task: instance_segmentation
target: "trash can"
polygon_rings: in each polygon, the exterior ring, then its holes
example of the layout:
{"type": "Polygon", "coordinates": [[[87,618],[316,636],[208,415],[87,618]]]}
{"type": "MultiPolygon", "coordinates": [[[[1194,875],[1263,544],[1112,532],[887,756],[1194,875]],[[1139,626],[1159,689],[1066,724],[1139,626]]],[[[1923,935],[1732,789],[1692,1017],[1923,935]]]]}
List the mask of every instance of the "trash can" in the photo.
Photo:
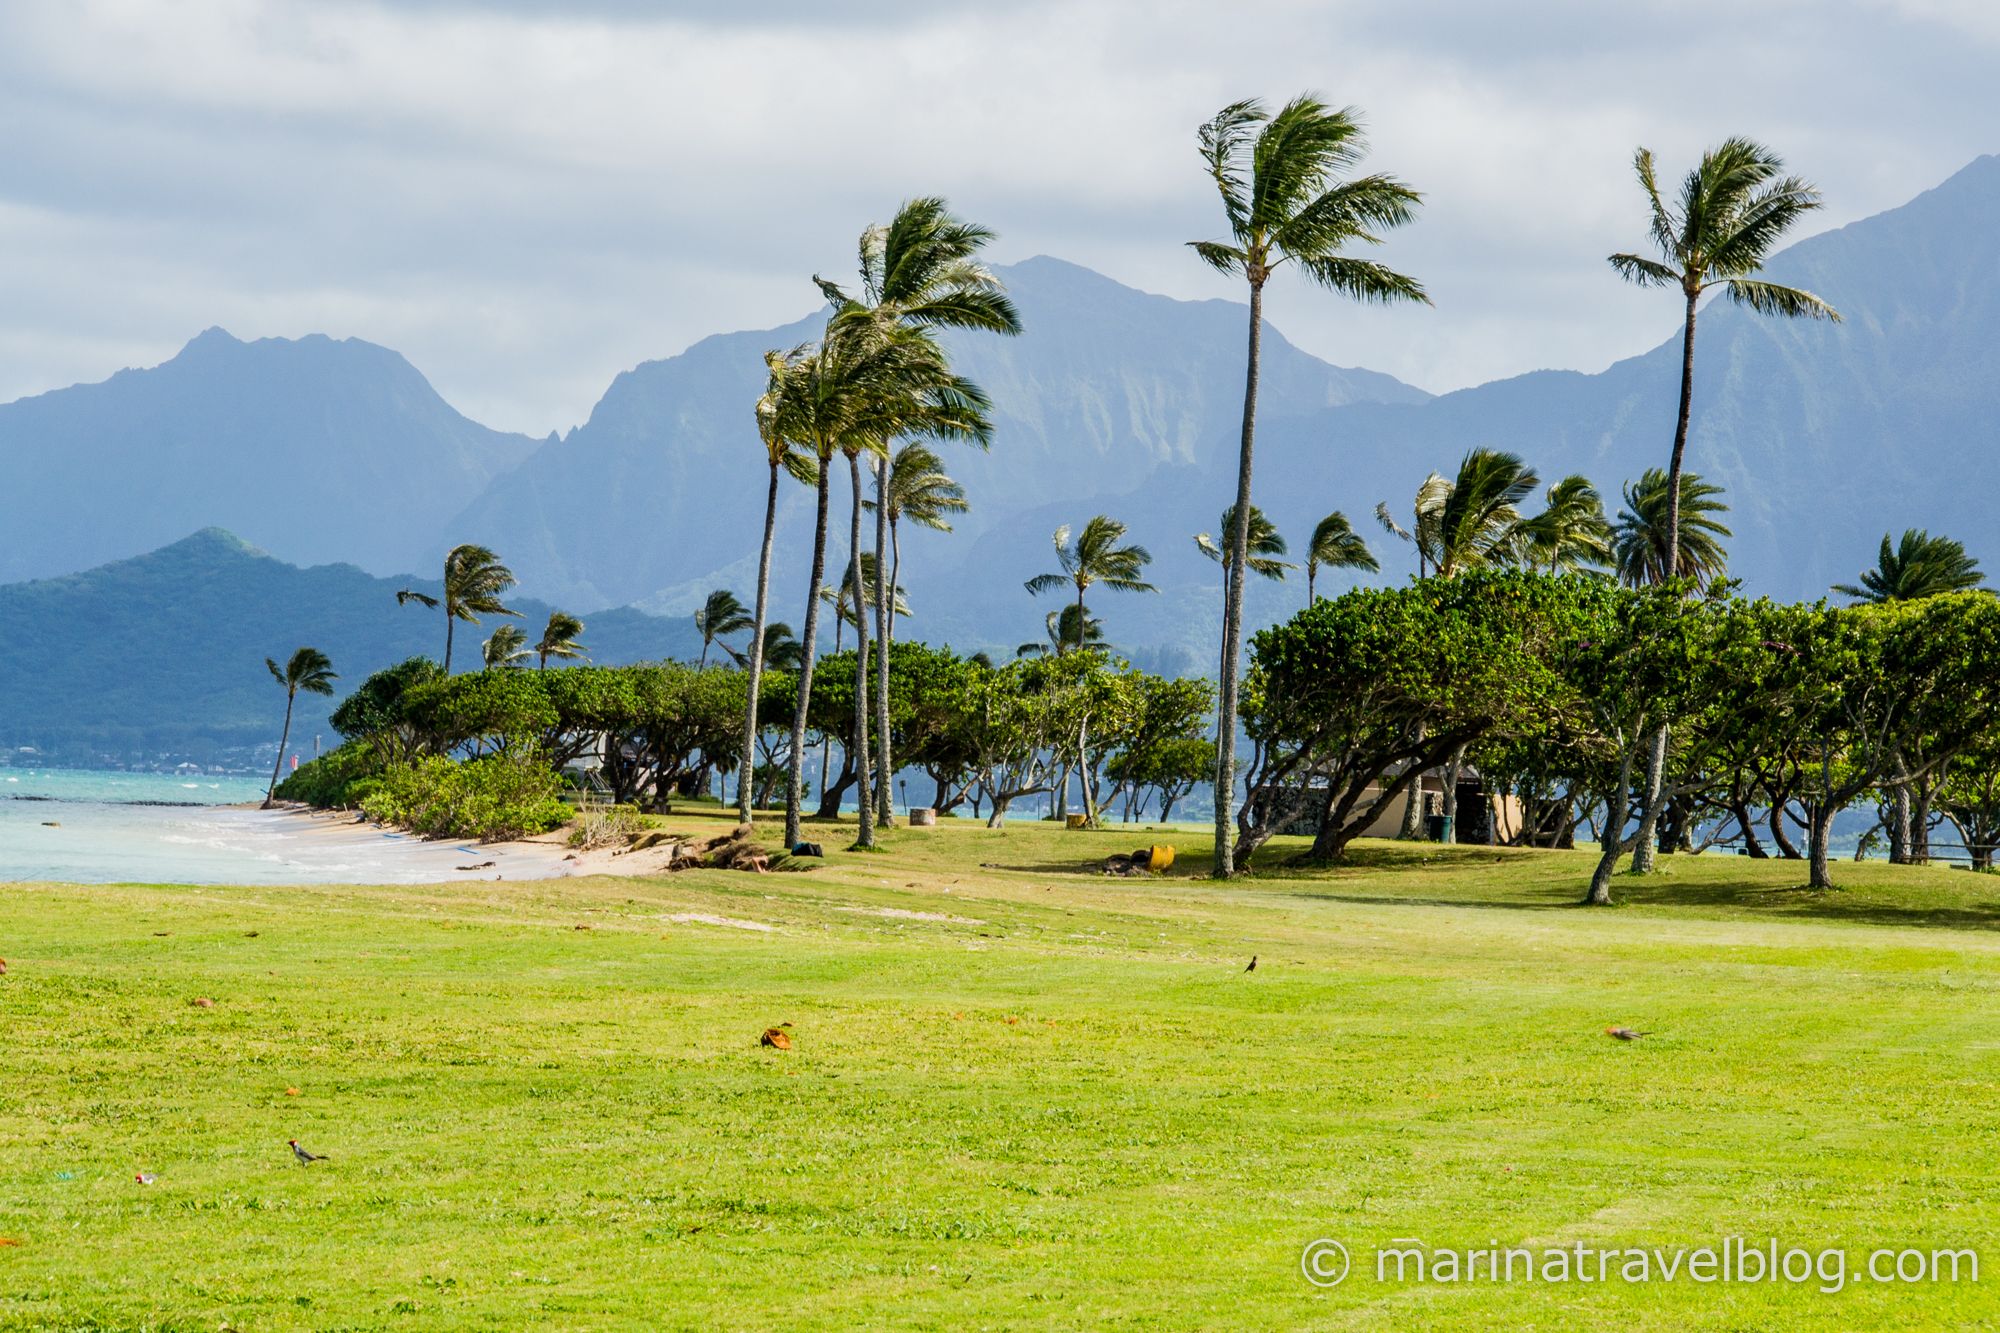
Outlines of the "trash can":
{"type": "Polygon", "coordinates": [[[1453,842],[1454,819],[1451,815],[1437,814],[1426,815],[1426,833],[1428,840],[1437,843],[1449,843],[1453,842]]]}

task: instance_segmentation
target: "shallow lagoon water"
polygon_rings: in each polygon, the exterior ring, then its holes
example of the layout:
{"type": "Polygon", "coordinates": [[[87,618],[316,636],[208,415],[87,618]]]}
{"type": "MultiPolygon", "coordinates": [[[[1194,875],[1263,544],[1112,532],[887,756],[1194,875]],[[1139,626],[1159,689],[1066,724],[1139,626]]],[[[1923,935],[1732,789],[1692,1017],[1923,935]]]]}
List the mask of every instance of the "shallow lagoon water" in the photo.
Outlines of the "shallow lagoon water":
{"type": "Polygon", "coordinates": [[[261,798],[263,783],[248,777],[18,769],[0,769],[0,882],[259,884],[328,883],[410,883],[503,878],[540,878],[559,872],[559,855],[418,839],[357,823],[242,807],[261,798]],[[458,867],[494,862],[478,871],[458,867]]]}

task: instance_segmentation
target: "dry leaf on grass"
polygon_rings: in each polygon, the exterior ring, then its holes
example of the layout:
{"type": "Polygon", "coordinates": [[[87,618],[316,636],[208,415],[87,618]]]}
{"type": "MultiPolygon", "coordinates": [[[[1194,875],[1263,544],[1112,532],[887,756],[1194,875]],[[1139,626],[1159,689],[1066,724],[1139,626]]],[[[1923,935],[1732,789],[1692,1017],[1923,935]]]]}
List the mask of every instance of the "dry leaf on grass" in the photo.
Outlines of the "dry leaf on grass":
{"type": "Polygon", "coordinates": [[[787,1033],[780,1028],[766,1028],[759,1041],[761,1045],[787,1051],[792,1049],[792,1042],[787,1033]]]}

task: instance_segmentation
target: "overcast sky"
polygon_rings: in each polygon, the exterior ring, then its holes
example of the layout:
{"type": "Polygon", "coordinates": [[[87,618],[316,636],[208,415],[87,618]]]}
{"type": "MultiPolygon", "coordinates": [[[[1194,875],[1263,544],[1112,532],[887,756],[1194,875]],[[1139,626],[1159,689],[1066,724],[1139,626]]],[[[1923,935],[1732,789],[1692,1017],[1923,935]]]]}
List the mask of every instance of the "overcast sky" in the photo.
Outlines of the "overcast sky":
{"type": "Polygon", "coordinates": [[[1217,203],[1193,153],[1194,126],[1227,100],[1313,90],[1366,111],[1374,168],[1400,174],[1428,197],[1421,219],[1380,254],[1428,283],[1437,308],[1384,313],[1287,283],[1266,304],[1273,322],[1307,350],[1439,391],[1543,366],[1595,369],[1661,341],[1674,323],[1673,296],[1622,289],[1602,260],[1645,234],[1629,156],[1643,142],[1675,173],[1705,144],[1732,132],[1763,138],[1827,191],[1829,227],[1896,205],[2000,144],[2000,4],[1992,0],[1352,0],[1342,3],[1139,0],[691,3],[272,0],[3,0],[0,15],[0,401],[159,360],[214,323],[240,336],[355,335],[402,350],[458,408],[491,425],[539,434],[579,424],[615,373],[715,332],[785,323],[814,306],[811,273],[846,274],[856,232],[912,194],[937,193],[1000,232],[996,261],[1054,253],[1145,289],[1185,297],[1241,295],[1181,245],[1220,230],[1217,203]]]}

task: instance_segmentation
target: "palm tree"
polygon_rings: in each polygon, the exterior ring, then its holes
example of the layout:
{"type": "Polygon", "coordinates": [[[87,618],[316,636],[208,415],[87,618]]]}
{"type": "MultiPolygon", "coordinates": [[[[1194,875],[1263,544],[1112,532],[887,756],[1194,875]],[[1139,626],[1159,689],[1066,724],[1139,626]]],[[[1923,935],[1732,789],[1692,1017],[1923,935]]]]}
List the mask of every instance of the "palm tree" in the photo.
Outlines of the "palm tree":
{"type": "MultiPolygon", "coordinates": [[[[987,401],[976,385],[950,372],[948,361],[933,339],[900,326],[840,319],[836,314],[819,344],[799,352],[778,380],[771,408],[771,432],[809,452],[815,464],[816,510],[814,545],[801,647],[802,660],[789,759],[785,844],[794,846],[799,839],[805,732],[817,643],[818,591],[824,578],[831,462],[853,440],[874,448],[887,439],[908,436],[984,441],[991,436],[987,401]]],[[[873,833],[864,815],[864,844],[873,833]]]]}
{"type": "Polygon", "coordinates": [[[1221,656],[1215,806],[1214,874],[1225,879],[1235,871],[1231,838],[1243,579],[1248,566],[1255,412],[1259,372],[1264,287],[1274,271],[1290,261],[1318,285],[1364,301],[1429,301],[1419,283],[1382,265],[1342,253],[1352,242],[1375,243],[1381,233],[1410,221],[1420,200],[1417,193],[1387,175],[1337,178],[1361,159],[1366,141],[1354,110],[1333,110],[1311,95],[1302,95],[1273,115],[1254,99],[1230,104],[1199,129],[1200,154],[1220,195],[1231,239],[1190,243],[1203,261],[1225,274],[1243,276],[1249,287],[1248,347],[1233,530],[1224,535],[1234,559],[1227,564],[1221,656]]]}
{"type": "MultiPolygon", "coordinates": [[[[1088,589],[1099,583],[1112,590],[1132,592],[1151,592],[1157,590],[1139,576],[1152,557],[1142,545],[1120,545],[1127,532],[1124,524],[1102,513],[1090,519],[1071,542],[1071,528],[1065,524],[1054,531],[1052,538],[1061,572],[1044,573],[1026,581],[1024,586],[1033,596],[1069,585],[1075,587],[1078,624],[1086,627],[1090,620],[1085,602],[1088,589]]],[[[1057,652],[1063,651],[1063,642],[1058,640],[1057,652]]]]}
{"type": "Polygon", "coordinates": [[[1865,603],[1915,600],[1936,595],[1984,588],[1985,576],[1960,542],[1919,529],[1906,529],[1894,549],[1889,534],[1882,537],[1877,566],[1860,574],[1861,585],[1835,585],[1832,591],[1865,603]]]}
{"type": "MultiPolygon", "coordinates": [[[[890,581],[901,596],[899,524],[903,518],[936,531],[952,532],[949,515],[965,512],[969,507],[963,488],[943,471],[940,456],[921,442],[910,442],[897,449],[890,463],[886,501],[886,513],[890,542],[890,581]]],[[[893,603],[888,607],[883,643],[893,643],[896,607],[893,603]]],[[[882,507],[870,500],[866,506],[872,511],[882,507]]]]}
{"type": "Polygon", "coordinates": [[[801,646],[787,622],[777,621],[767,626],[764,633],[763,666],[773,670],[796,671],[801,663],[801,646]]]}
{"type": "Polygon", "coordinates": [[[483,665],[488,669],[519,668],[531,654],[527,645],[525,632],[516,624],[504,624],[498,627],[482,646],[483,665]]]}
{"type": "Polygon", "coordinates": [[[1315,587],[1316,574],[1320,568],[1334,569],[1338,568],[1357,569],[1373,572],[1379,570],[1379,563],[1342,511],[1334,511],[1321,520],[1315,527],[1310,539],[1305,563],[1309,607],[1316,600],[1315,587]]]}
{"type": "Polygon", "coordinates": [[[1612,530],[1605,514],[1601,495],[1585,476],[1571,475],[1552,485],[1546,493],[1544,511],[1523,524],[1524,557],[1529,566],[1553,572],[1600,569],[1613,563],[1612,530]]]}
{"type": "Polygon", "coordinates": [[[759,561],[751,637],[747,653],[747,701],[737,787],[739,823],[751,823],[761,682],[767,659],[767,628],[769,584],[781,472],[805,483],[816,485],[819,473],[815,458],[777,428],[785,379],[807,357],[805,348],[795,348],[791,352],[767,351],[767,386],[754,408],[758,434],[765,450],[768,473],[767,499],[759,561]]]}
{"type": "MultiPolygon", "coordinates": [[[[905,202],[887,227],[872,226],[863,232],[858,248],[861,289],[854,297],[833,283],[815,279],[843,318],[917,332],[927,337],[942,329],[980,330],[1013,336],[1021,331],[1018,314],[1000,281],[976,259],[994,234],[988,229],[956,218],[943,198],[927,197],[905,202]]],[[[883,648],[877,659],[876,707],[881,781],[877,794],[877,814],[885,825],[892,820],[890,786],[893,767],[889,729],[887,645],[892,641],[890,608],[877,603],[875,633],[883,648]]],[[[878,566],[891,558],[886,550],[891,461],[885,449],[874,458],[875,516],[874,551],[878,566]]],[[[865,668],[865,641],[856,669],[865,668]]]]}
{"type": "Polygon", "coordinates": [[[1376,516],[1386,530],[1416,546],[1420,576],[1452,577],[1473,567],[1516,563],[1522,558],[1529,534],[1529,522],[1519,508],[1539,484],[1538,475],[1514,454],[1480,447],[1466,453],[1454,477],[1448,479],[1433,471],[1419,486],[1413,505],[1414,526],[1406,530],[1394,519],[1386,502],[1377,505],[1376,516]]]}
{"type": "Polygon", "coordinates": [[[396,595],[399,605],[415,602],[433,610],[443,605],[447,621],[447,636],[443,667],[447,675],[450,671],[455,623],[462,621],[478,624],[480,614],[517,615],[502,603],[501,596],[517,582],[511,572],[489,548],[475,544],[463,544],[452,548],[444,562],[442,599],[410,588],[399,590],[396,595]]]}
{"type": "Polygon", "coordinates": [[[1104,639],[1101,619],[1090,617],[1084,620],[1082,634],[1078,632],[1078,607],[1074,604],[1067,604],[1058,611],[1051,611],[1045,617],[1046,642],[1032,641],[1018,645],[1016,657],[1059,655],[1067,650],[1102,646],[1104,639]]]}
{"type": "Polygon", "coordinates": [[[532,649],[538,658],[538,669],[545,669],[549,658],[570,659],[581,658],[588,649],[577,640],[584,629],[584,622],[569,613],[558,610],[551,612],[542,635],[532,649]]]}
{"type": "Polygon", "coordinates": [[[275,792],[289,738],[289,730],[297,694],[302,691],[325,696],[333,694],[333,682],[337,677],[327,656],[317,648],[299,647],[282,669],[274,659],[266,658],[266,665],[273,678],[286,689],[287,703],[280,744],[264,806],[269,809],[275,802],[275,792]]]}
{"type": "MultiPolygon", "coordinates": [[[[693,619],[702,640],[702,649],[697,668],[704,668],[711,644],[724,635],[735,634],[754,627],[755,621],[732,591],[717,588],[708,594],[702,607],[694,613],[693,619]]],[[[725,644],[725,651],[734,652],[725,644]]]]}
{"type": "Polygon", "coordinates": [[[1691,413],[1697,307],[1709,289],[1720,286],[1730,299],[1762,314],[1839,320],[1838,312],[1814,294],[1755,277],[1786,231],[1824,203],[1818,189],[1797,176],[1781,176],[1783,162],[1769,148],[1734,136],[1704,154],[1699,165],[1685,176],[1678,199],[1670,206],[1660,196],[1652,153],[1643,147],[1635,151],[1634,168],[1649,203],[1651,240],[1659,259],[1623,252],[1608,258],[1619,275],[1643,287],[1678,287],[1684,300],[1683,352],[1677,424],[1664,489],[1668,505],[1661,527],[1669,539],[1661,567],[1668,578],[1681,574],[1678,507],[1682,496],[1680,484],[1691,413]]]}
{"type": "Polygon", "coordinates": [[[1619,578],[1633,588],[1665,581],[1676,551],[1682,576],[1691,578],[1703,589],[1725,573],[1728,559],[1721,540],[1732,536],[1731,530],[1711,516],[1728,512],[1729,506],[1714,498],[1724,493],[1721,487],[1704,482],[1698,474],[1682,473],[1676,503],[1669,503],[1666,473],[1653,467],[1623,488],[1625,505],[1614,525],[1615,564],[1619,578]],[[1678,531],[1670,538],[1666,524],[1678,517],[1678,531]]]}
{"type": "MultiPolygon", "coordinates": [[[[835,608],[838,619],[835,652],[840,652],[839,631],[843,626],[857,625],[855,591],[857,586],[863,591],[864,604],[871,614],[883,594],[873,553],[864,550],[860,555],[860,567],[858,577],[852,559],[844,572],[839,586],[821,586],[820,599],[835,608]]],[[[891,608],[895,617],[908,618],[913,615],[906,589],[899,585],[894,587],[891,608]]]]}
{"type": "MultiPolygon", "coordinates": [[[[1281,581],[1296,565],[1276,558],[1287,553],[1287,543],[1260,509],[1252,505],[1247,529],[1248,564],[1250,571],[1268,579],[1281,581]]],[[[1226,552],[1208,532],[1195,534],[1194,543],[1202,553],[1228,570],[1231,564],[1226,552]]],[[[1223,511],[1220,528],[1225,535],[1235,529],[1235,515],[1232,507],[1223,511]]]]}

